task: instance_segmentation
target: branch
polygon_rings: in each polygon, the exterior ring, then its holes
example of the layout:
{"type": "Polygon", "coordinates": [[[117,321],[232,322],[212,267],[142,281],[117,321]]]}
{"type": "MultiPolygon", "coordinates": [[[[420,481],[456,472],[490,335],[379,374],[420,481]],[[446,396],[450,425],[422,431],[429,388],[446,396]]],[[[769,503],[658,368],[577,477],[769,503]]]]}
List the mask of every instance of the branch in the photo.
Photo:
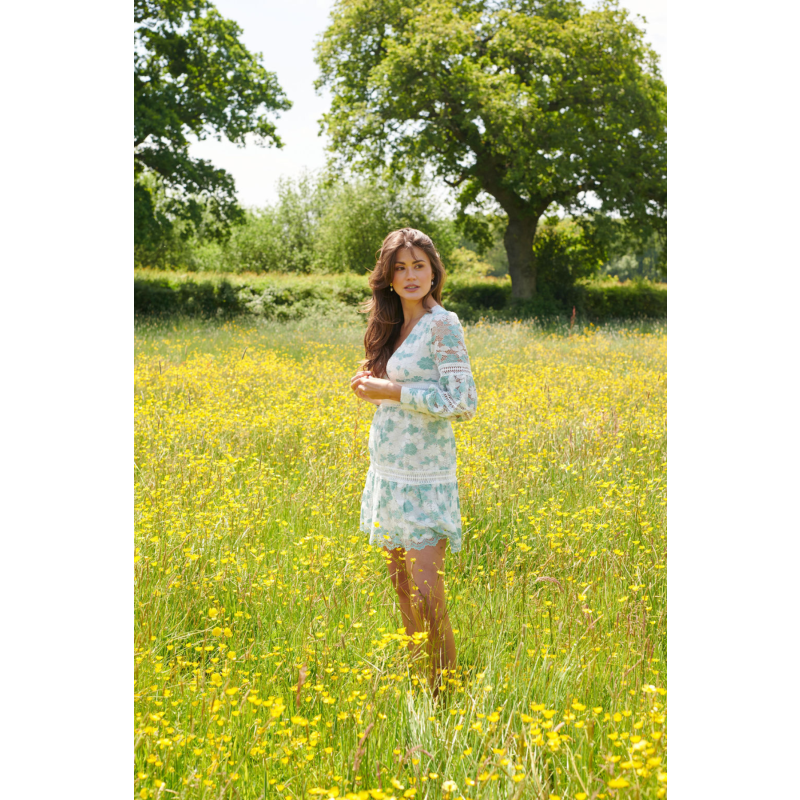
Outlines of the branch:
{"type": "Polygon", "coordinates": [[[542,202],[545,203],[544,208],[546,209],[551,203],[555,202],[563,205],[567,201],[581,192],[589,191],[600,188],[600,183],[595,181],[587,181],[560,192],[554,193],[544,198],[542,202]]]}
{"type": "Polygon", "coordinates": [[[480,182],[483,189],[493,196],[510,217],[514,212],[526,214],[530,212],[530,203],[527,202],[514,191],[503,186],[499,176],[503,172],[498,167],[496,158],[492,155],[476,163],[474,171],[480,182]]]}
{"type": "Polygon", "coordinates": [[[441,176],[442,181],[447,185],[452,188],[457,188],[467,180],[467,176],[462,173],[459,177],[454,180],[451,180],[444,176],[441,176]]]}

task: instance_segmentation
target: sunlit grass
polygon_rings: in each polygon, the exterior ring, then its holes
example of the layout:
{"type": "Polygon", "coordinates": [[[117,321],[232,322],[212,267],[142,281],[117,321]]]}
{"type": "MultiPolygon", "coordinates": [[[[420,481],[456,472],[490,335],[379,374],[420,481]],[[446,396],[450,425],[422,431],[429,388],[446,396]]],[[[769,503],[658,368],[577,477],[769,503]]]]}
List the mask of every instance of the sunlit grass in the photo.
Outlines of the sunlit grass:
{"type": "Polygon", "coordinates": [[[434,704],[421,674],[411,664],[380,550],[369,548],[358,529],[359,499],[368,464],[367,439],[373,406],[356,402],[347,385],[361,355],[363,328],[356,319],[319,322],[143,325],[137,328],[135,391],[135,712],[135,792],[141,797],[230,798],[341,796],[381,798],[663,797],[666,790],[666,512],[666,329],[540,329],[528,324],[476,325],[465,329],[480,401],[477,417],[456,425],[465,549],[447,561],[447,591],[460,662],[444,700],[434,704]]]}

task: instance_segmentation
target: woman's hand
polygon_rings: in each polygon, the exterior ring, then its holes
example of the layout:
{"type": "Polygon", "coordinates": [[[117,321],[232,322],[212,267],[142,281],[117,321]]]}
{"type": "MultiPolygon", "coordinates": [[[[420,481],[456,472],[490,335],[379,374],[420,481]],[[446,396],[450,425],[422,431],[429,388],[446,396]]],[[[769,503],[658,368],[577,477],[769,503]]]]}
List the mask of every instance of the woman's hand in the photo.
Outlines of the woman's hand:
{"type": "Polygon", "coordinates": [[[373,377],[370,371],[359,371],[351,380],[351,388],[358,397],[374,404],[379,405],[379,401],[385,399],[399,400],[402,386],[387,380],[373,377]]]}
{"type": "Polygon", "coordinates": [[[372,400],[364,395],[359,390],[361,378],[368,378],[372,373],[368,371],[355,373],[356,375],[350,382],[350,387],[357,398],[375,406],[380,406],[380,400],[372,400]]]}
{"type": "MultiPolygon", "coordinates": [[[[358,391],[359,383],[359,379],[363,377],[367,377],[371,375],[371,371],[367,370],[358,371],[351,379],[350,385],[356,396],[362,398],[358,391]]],[[[361,399],[367,399],[366,397],[361,399]]]]}

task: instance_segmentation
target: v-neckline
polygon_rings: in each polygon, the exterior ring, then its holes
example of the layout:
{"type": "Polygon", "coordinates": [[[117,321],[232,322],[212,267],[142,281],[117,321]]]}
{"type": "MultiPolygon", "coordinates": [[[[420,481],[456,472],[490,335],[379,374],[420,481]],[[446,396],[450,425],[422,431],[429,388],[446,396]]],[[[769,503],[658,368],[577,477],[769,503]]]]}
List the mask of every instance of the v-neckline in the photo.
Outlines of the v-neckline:
{"type": "Polygon", "coordinates": [[[419,318],[403,341],[389,357],[392,358],[404,347],[416,328],[426,317],[431,316],[435,313],[437,308],[441,308],[441,306],[437,304],[430,312],[426,312],[419,318]]]}

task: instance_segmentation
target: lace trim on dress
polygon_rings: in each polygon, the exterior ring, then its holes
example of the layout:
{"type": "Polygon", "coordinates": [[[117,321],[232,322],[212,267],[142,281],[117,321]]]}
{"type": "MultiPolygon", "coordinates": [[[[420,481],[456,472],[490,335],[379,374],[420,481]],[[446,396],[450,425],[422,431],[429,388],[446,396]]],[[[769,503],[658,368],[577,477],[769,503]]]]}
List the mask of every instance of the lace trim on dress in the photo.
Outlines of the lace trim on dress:
{"type": "Polygon", "coordinates": [[[441,392],[443,401],[446,406],[450,410],[451,414],[455,412],[459,404],[459,401],[446,391],[441,392]]]}
{"type": "Polygon", "coordinates": [[[408,484],[426,484],[449,483],[457,481],[456,468],[444,470],[405,470],[380,466],[372,464],[371,468],[377,477],[394,482],[408,484]]]}
{"type": "Polygon", "coordinates": [[[437,368],[441,374],[471,374],[471,369],[468,364],[458,363],[454,363],[450,364],[442,364],[437,368]]]}

